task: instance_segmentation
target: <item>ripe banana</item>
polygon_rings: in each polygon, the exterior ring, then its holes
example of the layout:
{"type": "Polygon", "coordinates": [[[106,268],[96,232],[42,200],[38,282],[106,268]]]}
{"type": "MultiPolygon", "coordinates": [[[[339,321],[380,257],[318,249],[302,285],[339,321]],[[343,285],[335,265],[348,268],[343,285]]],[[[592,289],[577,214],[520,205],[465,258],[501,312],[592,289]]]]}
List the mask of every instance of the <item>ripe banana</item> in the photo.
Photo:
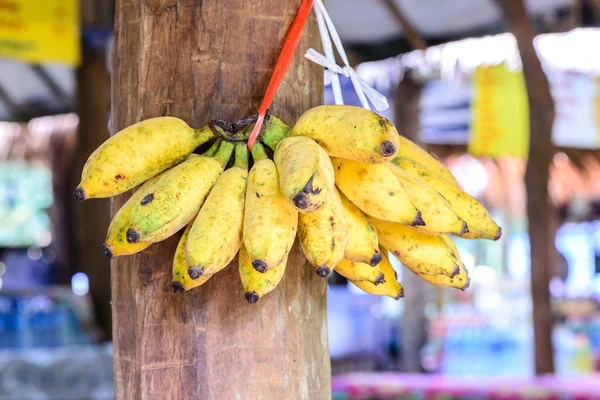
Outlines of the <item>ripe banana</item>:
{"type": "Polygon", "coordinates": [[[445,180],[450,184],[459,187],[458,183],[448,168],[436,157],[405,137],[399,135],[399,141],[400,145],[397,156],[391,161],[396,164],[395,160],[402,158],[410,160],[421,164],[445,180]]]}
{"type": "Polygon", "coordinates": [[[303,252],[308,261],[316,268],[316,273],[323,278],[327,277],[334,268],[343,258],[348,239],[348,230],[343,208],[339,194],[338,194],[334,187],[333,197],[318,210],[310,213],[303,214],[299,214],[298,235],[303,252]]]}
{"type": "Polygon", "coordinates": [[[345,252],[344,258],[350,261],[361,263],[366,263],[373,267],[381,261],[382,257],[378,249],[378,241],[377,232],[375,227],[367,216],[344,195],[339,192],[348,228],[348,241],[345,252]]]}
{"type": "Polygon", "coordinates": [[[173,271],[173,279],[171,285],[172,290],[176,293],[183,292],[194,288],[200,286],[210,279],[213,275],[205,275],[196,280],[191,279],[188,274],[188,265],[186,259],[186,247],[190,231],[192,227],[193,223],[190,223],[186,228],[179,242],[174,256],[172,269],[173,271]]]}
{"type": "Polygon", "coordinates": [[[448,235],[442,235],[441,238],[449,249],[451,254],[457,262],[459,265],[463,265],[461,260],[459,251],[455,244],[454,243],[448,235]]]}
{"type": "Polygon", "coordinates": [[[335,271],[349,280],[358,281],[367,281],[375,285],[378,285],[384,282],[384,275],[379,265],[373,267],[368,264],[360,262],[353,262],[343,258],[335,267],[335,271]]]}
{"type": "Polygon", "coordinates": [[[215,137],[208,126],[198,129],[193,129],[180,119],[172,117],[159,117],[142,121],[126,128],[112,136],[92,153],[83,167],[81,182],[73,194],[76,199],[81,200],[114,196],[133,188],[162,171],[176,164],[187,156],[197,147],[215,137]]]}
{"type": "Polygon", "coordinates": [[[459,217],[465,221],[468,225],[469,232],[462,235],[462,237],[471,239],[482,238],[496,240],[500,238],[502,233],[501,229],[493,220],[486,209],[481,203],[458,187],[451,184],[433,173],[421,164],[404,158],[398,158],[394,160],[394,164],[410,174],[432,186],[449,202],[459,217]]]}
{"type": "Polygon", "coordinates": [[[143,193],[142,199],[133,206],[131,211],[129,228],[126,235],[128,243],[136,243],[142,241],[156,242],[166,239],[184,227],[196,216],[208,193],[230,159],[234,145],[228,142],[221,142],[219,149],[214,157],[195,157],[176,166],[166,174],[154,185],[143,193]]]}
{"type": "Polygon", "coordinates": [[[425,225],[414,228],[430,235],[437,235],[450,233],[461,236],[468,232],[468,227],[465,221],[459,218],[448,201],[442,196],[431,186],[408,173],[391,163],[387,163],[388,168],[396,175],[403,185],[407,192],[413,204],[422,214],[425,225]]]}
{"type": "Polygon", "coordinates": [[[414,226],[424,225],[420,210],[416,209],[403,185],[393,172],[384,164],[367,164],[355,161],[338,158],[331,158],[334,168],[336,184],[346,197],[360,209],[370,216],[377,218],[414,226]]]}
{"type": "Polygon", "coordinates": [[[383,256],[382,262],[379,264],[384,275],[384,282],[378,285],[376,285],[368,281],[350,280],[350,281],[365,292],[375,295],[392,297],[397,300],[404,296],[404,290],[400,283],[397,280],[397,274],[391,265],[388,259],[387,252],[383,249],[379,249],[383,256]]]}
{"type": "Polygon", "coordinates": [[[305,213],[314,211],[318,209],[331,198],[334,188],[335,182],[333,170],[330,159],[323,149],[314,140],[304,137],[289,137],[280,141],[275,150],[274,160],[279,172],[280,188],[285,198],[295,206],[298,211],[305,213]]]}
{"type": "Polygon", "coordinates": [[[156,183],[169,169],[149,179],[141,185],[139,189],[135,191],[125,204],[119,210],[114,216],[109,226],[106,239],[102,246],[104,254],[109,258],[126,255],[130,255],[138,253],[150,246],[153,242],[148,242],[128,243],[126,239],[126,232],[129,226],[130,216],[132,207],[140,200],[145,191],[156,183]]]}
{"type": "Polygon", "coordinates": [[[246,300],[252,304],[256,302],[265,295],[275,289],[283,277],[287,262],[287,253],[278,265],[263,273],[257,271],[253,266],[252,261],[247,252],[244,246],[241,246],[238,257],[239,271],[240,276],[244,290],[246,300]]]}
{"type": "Polygon", "coordinates": [[[235,163],[233,167],[225,171],[217,180],[196,218],[190,232],[186,249],[189,276],[194,280],[205,274],[213,274],[225,268],[236,255],[242,243],[242,233],[244,214],[244,204],[248,174],[248,152],[245,142],[240,142],[235,145],[235,163]]]}
{"type": "Polygon", "coordinates": [[[463,291],[469,287],[470,281],[467,270],[461,260],[458,250],[448,235],[439,236],[448,247],[454,260],[456,261],[459,267],[458,273],[453,278],[438,274],[433,275],[421,274],[416,274],[422,279],[431,284],[442,287],[451,287],[459,289],[463,291]]]}
{"type": "Polygon", "coordinates": [[[249,174],[246,192],[246,203],[244,213],[243,236],[244,244],[253,265],[256,270],[263,273],[272,268],[278,266],[287,255],[292,246],[296,236],[298,220],[298,211],[284,197],[279,187],[279,176],[275,163],[267,157],[261,144],[256,142],[252,149],[254,164],[249,174]]]}
{"type": "Polygon", "coordinates": [[[450,250],[443,240],[441,236],[431,236],[417,231],[401,224],[375,219],[372,220],[377,229],[378,233],[379,242],[381,246],[393,253],[404,265],[415,273],[426,274],[439,274],[451,277],[459,274],[459,265],[452,256],[450,250]]]}
{"type": "Polygon", "coordinates": [[[292,129],[291,135],[308,137],[316,141],[330,156],[348,159],[371,164],[387,162],[395,156],[399,145],[399,136],[393,124],[385,118],[369,110],[363,108],[343,105],[327,105],[309,109],[298,119],[292,129]]]}

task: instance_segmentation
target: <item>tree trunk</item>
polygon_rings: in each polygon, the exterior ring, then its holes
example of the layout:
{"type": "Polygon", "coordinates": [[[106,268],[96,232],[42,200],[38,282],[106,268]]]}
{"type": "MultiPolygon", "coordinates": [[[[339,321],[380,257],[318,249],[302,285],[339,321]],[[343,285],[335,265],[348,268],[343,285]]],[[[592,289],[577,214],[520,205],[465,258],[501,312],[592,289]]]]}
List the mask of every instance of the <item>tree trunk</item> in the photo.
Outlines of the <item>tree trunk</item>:
{"type": "MultiPolygon", "coordinates": [[[[83,203],[76,201],[69,192],[69,203],[74,220],[76,249],[75,258],[77,267],[89,277],[90,293],[92,300],[96,319],[103,335],[100,339],[111,340],[112,329],[110,276],[107,272],[110,268],[110,259],[101,256],[99,249],[105,239],[110,220],[110,199],[98,199],[83,203]]],[[[77,72],[78,104],[78,112],[80,119],[77,142],[77,149],[71,172],[70,192],[80,180],[82,168],[89,155],[109,137],[108,126],[108,118],[110,103],[110,79],[107,68],[106,51],[104,50],[105,38],[100,44],[93,45],[84,39],[82,46],[82,64],[77,72]]],[[[84,30],[102,28],[110,29],[113,25],[113,0],[89,0],[82,3],[82,26],[84,30]]]]}
{"type": "MultiPolygon", "coordinates": [[[[427,283],[413,273],[406,273],[403,277],[403,285],[412,289],[405,292],[404,303],[404,309],[401,321],[402,366],[405,372],[422,372],[420,356],[420,351],[427,338],[427,331],[425,314],[427,283]]],[[[419,133],[420,129],[419,106],[422,88],[422,84],[414,80],[409,70],[400,83],[395,93],[394,99],[395,109],[395,124],[398,128],[399,134],[419,144],[419,133]]]]}
{"type": "Polygon", "coordinates": [[[505,21],[508,29],[516,38],[519,51],[522,62],[529,104],[530,132],[530,143],[528,161],[525,179],[527,198],[527,209],[531,255],[531,289],[533,305],[533,314],[535,349],[535,369],[537,374],[550,373],[554,371],[553,352],[551,337],[553,323],[550,302],[549,286],[551,261],[550,257],[553,241],[551,225],[549,221],[550,205],[548,190],[549,168],[553,151],[551,136],[554,117],[554,106],[547,80],[533,45],[534,31],[528,20],[522,0],[497,0],[505,16],[505,21]]]}
{"type": "MultiPolygon", "coordinates": [[[[97,320],[102,330],[105,339],[110,340],[111,334],[110,277],[108,273],[110,269],[110,260],[102,255],[100,248],[105,239],[110,220],[110,199],[99,199],[83,203],[79,202],[73,203],[74,198],[70,194],[69,201],[74,205],[77,251],[77,258],[81,271],[89,275],[90,291],[97,320]]],[[[90,49],[83,49],[81,68],[78,72],[78,89],[80,122],[78,136],[78,148],[72,171],[72,179],[71,190],[80,180],[82,168],[88,156],[109,137],[107,125],[110,102],[109,95],[110,83],[104,54],[90,49]]]]}
{"type": "MultiPolygon", "coordinates": [[[[297,242],[291,251],[285,276],[278,288],[254,305],[249,305],[244,298],[236,261],[201,287],[182,294],[175,294],[170,289],[172,259],[179,235],[148,248],[140,255],[115,259],[112,266],[113,326],[116,397],[122,399],[331,399],[326,313],[326,282],[317,276],[301,254],[297,242]]],[[[180,117],[194,127],[200,127],[215,118],[234,121],[255,113],[266,87],[284,38],[299,5],[299,0],[269,1],[117,0],[112,89],[112,133],[143,119],[164,115],[180,117]]],[[[305,29],[300,44],[271,110],[290,124],[305,110],[322,103],[323,71],[302,57],[308,47],[318,47],[319,40],[315,22],[312,17],[305,29]]],[[[128,195],[115,198],[113,213],[123,204],[128,195]]]]}

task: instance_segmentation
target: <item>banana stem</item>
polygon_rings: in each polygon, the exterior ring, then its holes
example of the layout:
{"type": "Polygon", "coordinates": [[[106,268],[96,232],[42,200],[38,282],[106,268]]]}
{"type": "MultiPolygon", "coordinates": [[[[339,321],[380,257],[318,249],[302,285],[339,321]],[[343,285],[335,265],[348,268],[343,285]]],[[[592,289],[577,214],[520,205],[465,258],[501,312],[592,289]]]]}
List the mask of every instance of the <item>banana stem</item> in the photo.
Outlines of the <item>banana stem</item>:
{"type": "Polygon", "coordinates": [[[216,136],[212,129],[211,130],[210,125],[206,125],[198,129],[194,129],[193,128],[194,134],[199,140],[199,145],[201,145],[215,138],[216,136]]]}
{"type": "Polygon", "coordinates": [[[203,153],[203,156],[207,157],[211,157],[215,155],[216,154],[221,142],[222,141],[218,140],[214,142],[210,148],[203,153]]]}
{"type": "Polygon", "coordinates": [[[263,127],[263,131],[259,139],[261,141],[270,148],[274,150],[279,142],[290,135],[292,127],[286,124],[280,119],[274,115],[270,115],[268,120],[263,127]]]}
{"type": "Polygon", "coordinates": [[[214,156],[214,157],[221,165],[223,169],[226,167],[230,160],[234,150],[234,144],[226,141],[222,141],[220,145],[218,150],[214,156]]]}
{"type": "Polygon", "coordinates": [[[235,158],[234,167],[239,167],[247,170],[249,162],[249,156],[247,146],[245,142],[239,142],[235,144],[235,158]]]}
{"type": "Polygon", "coordinates": [[[251,152],[253,157],[254,162],[256,162],[260,160],[268,159],[268,156],[264,148],[260,142],[256,142],[252,148],[251,152]]]}

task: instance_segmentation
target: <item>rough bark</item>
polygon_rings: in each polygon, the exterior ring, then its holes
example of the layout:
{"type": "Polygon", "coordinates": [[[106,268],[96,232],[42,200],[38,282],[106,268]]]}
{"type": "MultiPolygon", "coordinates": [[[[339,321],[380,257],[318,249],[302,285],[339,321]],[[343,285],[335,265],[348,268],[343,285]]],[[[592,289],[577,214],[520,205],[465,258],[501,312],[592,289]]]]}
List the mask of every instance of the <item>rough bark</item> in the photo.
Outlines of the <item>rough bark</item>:
{"type": "MultiPolygon", "coordinates": [[[[425,311],[427,288],[427,283],[414,274],[408,272],[403,275],[403,286],[411,288],[406,292],[403,300],[405,304],[400,326],[402,349],[402,369],[407,372],[421,372],[420,350],[426,341],[427,333],[425,311]]],[[[422,88],[422,84],[413,79],[409,71],[396,89],[394,98],[395,110],[395,123],[400,134],[419,144],[420,121],[419,116],[419,104],[422,88]]]]}
{"type": "MultiPolygon", "coordinates": [[[[203,286],[183,294],[170,292],[172,258],[179,235],[151,247],[140,255],[116,259],[112,264],[113,323],[116,397],[122,399],[331,399],[326,314],[326,284],[307,263],[296,244],[290,254],[285,277],[277,289],[253,305],[246,304],[235,261],[203,286]]],[[[167,115],[180,117],[196,128],[214,119],[237,120],[256,112],[285,35],[299,5],[299,0],[274,1],[118,0],[117,4],[112,89],[112,133],[145,118],[167,115]]],[[[310,17],[294,59],[270,111],[290,123],[308,108],[322,103],[323,71],[301,57],[308,47],[319,47],[315,21],[310,17]]],[[[127,200],[125,195],[115,199],[113,212],[127,200]]]]}
{"type": "Polygon", "coordinates": [[[529,236],[531,252],[531,289],[533,305],[533,314],[535,349],[535,369],[537,374],[554,372],[553,352],[551,336],[553,322],[551,310],[549,289],[551,258],[551,248],[553,244],[552,229],[549,221],[550,205],[548,190],[549,168],[553,151],[551,136],[554,117],[554,106],[547,80],[533,45],[534,31],[528,20],[522,0],[496,0],[504,14],[507,28],[516,38],[519,51],[522,62],[529,104],[530,132],[530,141],[529,154],[525,180],[527,196],[527,212],[529,224],[529,236]]]}

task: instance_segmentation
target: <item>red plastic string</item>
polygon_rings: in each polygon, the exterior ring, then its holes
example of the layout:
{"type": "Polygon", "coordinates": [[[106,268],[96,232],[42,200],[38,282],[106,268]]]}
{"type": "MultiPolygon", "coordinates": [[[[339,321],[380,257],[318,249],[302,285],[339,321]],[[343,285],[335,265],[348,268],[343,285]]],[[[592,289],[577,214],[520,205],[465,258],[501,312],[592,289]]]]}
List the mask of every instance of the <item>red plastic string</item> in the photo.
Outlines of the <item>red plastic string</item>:
{"type": "Polygon", "coordinates": [[[298,44],[302,31],[310,13],[314,0],[303,0],[288,32],[286,36],[279,56],[269,83],[262,101],[259,107],[257,120],[248,140],[248,148],[251,150],[261,130],[266,113],[285,75],[298,44]]]}

